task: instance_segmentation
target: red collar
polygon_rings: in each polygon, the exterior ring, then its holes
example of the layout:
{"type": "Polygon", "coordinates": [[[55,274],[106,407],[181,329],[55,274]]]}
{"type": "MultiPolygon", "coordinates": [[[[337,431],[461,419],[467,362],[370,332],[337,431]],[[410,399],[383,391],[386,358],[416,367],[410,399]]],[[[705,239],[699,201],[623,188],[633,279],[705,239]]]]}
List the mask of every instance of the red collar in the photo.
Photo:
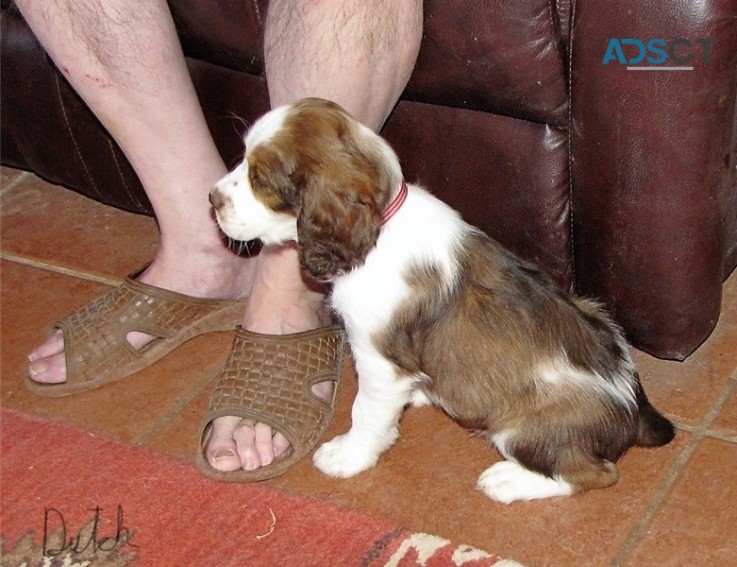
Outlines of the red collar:
{"type": "Polygon", "coordinates": [[[408,188],[406,182],[402,179],[402,184],[398,193],[389,205],[383,210],[381,217],[382,224],[386,224],[391,218],[401,207],[405,201],[408,195],[408,188]]]}

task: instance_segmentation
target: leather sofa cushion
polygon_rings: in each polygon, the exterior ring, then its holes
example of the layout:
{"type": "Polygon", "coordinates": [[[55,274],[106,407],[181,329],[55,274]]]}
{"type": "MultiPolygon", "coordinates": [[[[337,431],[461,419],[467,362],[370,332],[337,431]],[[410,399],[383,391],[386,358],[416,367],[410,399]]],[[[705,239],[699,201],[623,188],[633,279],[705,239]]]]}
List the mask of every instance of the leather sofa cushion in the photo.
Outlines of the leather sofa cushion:
{"type": "MultiPolygon", "coordinates": [[[[567,120],[566,83],[566,57],[561,35],[561,23],[557,11],[549,0],[532,0],[521,2],[478,0],[425,0],[425,31],[420,56],[404,98],[418,102],[497,113],[518,118],[564,126],[567,120]]],[[[262,52],[263,26],[267,8],[266,0],[215,0],[208,2],[197,0],[171,0],[170,5],[187,57],[262,76],[264,64],[262,52]]]]}

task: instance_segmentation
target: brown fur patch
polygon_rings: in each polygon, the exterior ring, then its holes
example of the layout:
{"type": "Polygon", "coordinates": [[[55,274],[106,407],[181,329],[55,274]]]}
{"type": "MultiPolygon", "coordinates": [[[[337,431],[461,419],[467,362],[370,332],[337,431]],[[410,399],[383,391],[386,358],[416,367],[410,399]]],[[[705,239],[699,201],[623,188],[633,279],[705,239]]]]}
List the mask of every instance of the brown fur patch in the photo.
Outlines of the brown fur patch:
{"type": "MultiPolygon", "coordinates": [[[[636,376],[632,376],[628,355],[622,351],[619,330],[593,304],[564,294],[544,272],[510,253],[481,233],[470,233],[456,252],[462,276],[453,290],[441,290],[438,284],[437,270],[432,266],[412,266],[404,277],[413,290],[408,299],[394,314],[391,327],[374,338],[381,353],[408,374],[424,373],[431,378],[424,386],[426,393],[462,425],[484,432],[489,438],[506,433],[505,452],[526,467],[549,476],[561,474],[579,490],[612,484],[618,478],[614,462],[642,436],[637,430],[644,425],[637,412],[647,415],[646,429],[653,427],[652,413],[667,424],[644,398],[636,376]],[[541,364],[567,358],[574,369],[600,374],[606,381],[634,380],[639,408],[627,408],[621,401],[572,380],[549,385],[539,376],[541,364]]],[[[660,435],[661,444],[669,440],[668,435],[660,435]]]]}

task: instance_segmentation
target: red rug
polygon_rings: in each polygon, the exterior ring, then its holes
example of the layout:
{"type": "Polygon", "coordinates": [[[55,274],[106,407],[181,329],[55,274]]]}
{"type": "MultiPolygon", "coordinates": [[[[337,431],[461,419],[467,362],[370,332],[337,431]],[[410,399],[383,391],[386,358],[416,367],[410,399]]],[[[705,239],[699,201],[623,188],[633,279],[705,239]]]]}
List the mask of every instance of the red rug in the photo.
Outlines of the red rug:
{"type": "Polygon", "coordinates": [[[516,563],[471,547],[456,544],[436,536],[410,532],[381,519],[307,498],[290,495],[261,485],[218,484],[203,477],[192,466],[141,448],[129,447],[67,426],[38,420],[16,411],[1,409],[0,414],[1,438],[0,501],[0,541],[2,567],[173,566],[364,566],[468,566],[520,566],[516,563]]]}

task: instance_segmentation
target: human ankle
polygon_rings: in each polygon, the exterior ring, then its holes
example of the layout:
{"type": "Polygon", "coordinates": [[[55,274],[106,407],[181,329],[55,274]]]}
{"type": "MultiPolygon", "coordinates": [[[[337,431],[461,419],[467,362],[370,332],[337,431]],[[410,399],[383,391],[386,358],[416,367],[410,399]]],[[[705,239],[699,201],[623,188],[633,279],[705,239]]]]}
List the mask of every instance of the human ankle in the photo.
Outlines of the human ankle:
{"type": "Polygon", "coordinates": [[[282,298],[278,300],[266,301],[259,301],[252,296],[246,309],[243,321],[243,327],[250,331],[265,334],[291,334],[311,330],[329,324],[330,318],[323,302],[314,302],[311,297],[308,301],[296,301],[292,303],[282,298]]]}
{"type": "Polygon", "coordinates": [[[300,265],[296,243],[290,242],[283,245],[274,245],[264,246],[258,256],[258,263],[256,277],[259,283],[270,290],[281,293],[300,293],[304,290],[319,291],[315,283],[305,277],[300,265]]]}
{"type": "Polygon", "coordinates": [[[200,250],[167,252],[161,248],[153,261],[138,278],[142,282],[194,296],[226,298],[233,299],[250,293],[253,282],[255,267],[253,259],[245,257],[240,257],[227,251],[223,254],[209,254],[200,250]]]}

